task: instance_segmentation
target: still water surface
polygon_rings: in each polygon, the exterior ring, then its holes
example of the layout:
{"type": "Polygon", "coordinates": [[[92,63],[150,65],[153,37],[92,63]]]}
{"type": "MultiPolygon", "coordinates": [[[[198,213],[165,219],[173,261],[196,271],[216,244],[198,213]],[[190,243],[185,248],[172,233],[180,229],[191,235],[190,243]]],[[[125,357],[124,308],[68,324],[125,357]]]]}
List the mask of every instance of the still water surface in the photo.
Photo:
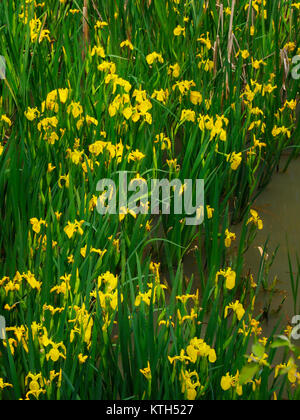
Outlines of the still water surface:
{"type": "MultiPolygon", "coordinates": [[[[292,262],[292,270],[296,278],[297,274],[297,267],[296,260],[297,254],[300,259],[300,158],[292,161],[290,165],[285,173],[279,172],[274,175],[269,185],[258,198],[253,206],[259,213],[264,223],[264,229],[258,232],[255,240],[245,257],[245,270],[250,269],[255,277],[259,271],[261,257],[260,248],[264,248],[265,243],[269,239],[267,246],[270,257],[279,245],[279,249],[269,274],[269,279],[271,284],[276,275],[278,280],[274,297],[269,313],[269,319],[265,323],[264,333],[271,333],[273,328],[281,316],[283,325],[286,326],[291,319],[295,315],[294,302],[292,296],[288,258],[289,252],[292,262]],[[279,316],[277,311],[283,300],[282,310],[279,316]]],[[[261,295],[258,301],[259,309],[264,310],[269,304],[269,297],[267,293],[261,295]]]]}
{"type": "MultiPolygon", "coordinates": [[[[285,327],[290,323],[293,316],[298,314],[294,307],[294,303],[291,289],[290,274],[288,259],[288,251],[293,264],[294,277],[297,276],[296,256],[298,255],[300,261],[300,158],[292,161],[286,172],[275,173],[270,183],[256,200],[253,207],[258,212],[264,223],[264,229],[258,232],[255,240],[245,255],[244,273],[251,272],[257,283],[261,260],[261,253],[267,241],[267,253],[270,258],[279,245],[276,257],[270,269],[268,278],[270,286],[276,276],[277,282],[272,291],[261,292],[256,302],[257,315],[262,312],[266,315],[262,323],[264,336],[269,337],[277,323],[280,322],[280,327],[285,327]]],[[[184,273],[189,279],[193,274],[197,285],[197,264],[193,255],[189,253],[184,260],[184,273]]],[[[235,232],[239,238],[242,225],[232,226],[231,231],[235,232]]],[[[282,162],[281,167],[283,168],[286,162],[286,157],[282,162]]],[[[300,316],[300,295],[298,309],[300,316]]]]}

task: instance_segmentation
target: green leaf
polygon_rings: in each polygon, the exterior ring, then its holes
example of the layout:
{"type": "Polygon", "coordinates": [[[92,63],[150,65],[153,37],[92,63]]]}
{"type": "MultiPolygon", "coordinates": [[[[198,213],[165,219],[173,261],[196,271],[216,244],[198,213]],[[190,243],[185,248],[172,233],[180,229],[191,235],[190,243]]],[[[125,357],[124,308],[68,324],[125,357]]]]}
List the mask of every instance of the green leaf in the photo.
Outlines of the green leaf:
{"type": "Polygon", "coordinates": [[[276,348],[285,347],[290,347],[290,342],[288,338],[284,336],[277,336],[277,339],[271,344],[271,348],[276,349],[276,348]]]}
{"type": "Polygon", "coordinates": [[[256,357],[260,359],[264,356],[265,352],[265,348],[262,344],[258,343],[257,343],[252,346],[252,351],[256,357]]]}
{"type": "Polygon", "coordinates": [[[240,374],[239,381],[240,385],[244,385],[252,380],[253,380],[253,378],[258,371],[259,369],[259,365],[255,363],[251,363],[243,368],[240,374]]]}

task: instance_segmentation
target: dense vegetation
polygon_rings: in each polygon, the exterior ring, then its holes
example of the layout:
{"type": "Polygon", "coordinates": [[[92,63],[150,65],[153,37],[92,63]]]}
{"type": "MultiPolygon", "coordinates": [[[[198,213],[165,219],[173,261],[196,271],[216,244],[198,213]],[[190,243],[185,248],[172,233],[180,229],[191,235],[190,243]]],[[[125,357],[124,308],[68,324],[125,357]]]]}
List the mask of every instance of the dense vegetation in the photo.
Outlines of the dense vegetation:
{"type": "Polygon", "coordinates": [[[263,229],[263,221],[253,205],[254,199],[270,181],[284,151],[291,151],[290,159],[298,154],[299,130],[295,121],[299,81],[291,76],[292,58],[299,53],[299,2],[276,0],[189,1],[181,0],[77,0],[5,0],[0,3],[0,54],[6,58],[6,80],[0,80],[0,313],[6,319],[6,331],[0,342],[0,399],[263,399],[300,398],[300,374],[297,367],[298,349],[290,342],[291,324],[266,338],[261,324],[262,316],[255,308],[255,300],[268,279],[268,265],[263,257],[259,273],[244,273],[244,253],[252,242],[258,229],[263,229]],[[95,191],[99,179],[110,178],[118,182],[118,171],[128,171],[129,179],[199,179],[205,179],[204,223],[199,226],[186,226],[185,215],[124,214],[99,216],[96,208],[99,192],[95,191]],[[194,278],[186,278],[182,260],[192,251],[197,261],[194,278]],[[242,232],[239,238],[231,231],[234,223],[242,223],[242,232]]]}

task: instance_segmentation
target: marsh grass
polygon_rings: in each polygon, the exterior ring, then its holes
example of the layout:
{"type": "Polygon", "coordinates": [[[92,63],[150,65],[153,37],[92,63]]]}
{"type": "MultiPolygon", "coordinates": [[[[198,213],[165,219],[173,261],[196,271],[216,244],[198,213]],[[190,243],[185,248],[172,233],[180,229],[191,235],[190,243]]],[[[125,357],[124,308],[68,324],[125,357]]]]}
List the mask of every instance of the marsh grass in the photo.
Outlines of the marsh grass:
{"type": "MultiPolygon", "coordinates": [[[[276,351],[287,342],[275,342],[275,333],[265,339],[259,325],[260,316],[253,320],[255,300],[265,280],[262,269],[252,278],[243,274],[244,253],[251,244],[259,223],[250,211],[254,199],[270,181],[284,151],[293,146],[291,159],[298,155],[299,137],[295,109],[286,105],[299,94],[299,85],[285,72],[281,54],[284,50],[290,60],[299,45],[299,9],[289,1],[252,2],[255,6],[247,8],[248,1],[229,2],[138,0],[98,2],[48,0],[44,6],[22,0],[0,2],[0,51],[7,61],[6,80],[0,82],[0,115],[9,117],[11,125],[1,118],[0,169],[0,310],[7,320],[7,339],[1,342],[0,375],[8,385],[0,393],[2,399],[55,399],[60,400],[113,399],[264,399],[281,398],[288,389],[290,399],[299,397],[298,381],[293,359],[274,376],[276,351]],[[99,179],[115,177],[117,172],[126,170],[133,176],[139,174],[149,182],[151,178],[205,179],[205,222],[199,227],[185,227],[184,216],[161,215],[156,220],[149,215],[126,216],[122,222],[118,216],[99,216],[91,204],[99,179]],[[199,294],[192,293],[192,279],[186,283],[182,262],[185,255],[196,242],[200,283],[199,294]],[[236,256],[225,246],[226,230],[239,221],[244,224],[236,256]],[[141,112],[137,121],[125,117],[124,104],[129,103],[134,115],[137,90],[143,97],[140,106],[153,106],[146,113],[141,112]],[[238,300],[246,312],[240,320],[230,309],[225,317],[226,307],[238,300]],[[236,274],[234,287],[226,287],[226,277],[216,273],[229,268],[236,274]],[[76,220],[82,221],[81,230],[68,237],[65,228],[76,220]],[[57,117],[57,124],[44,130],[38,127],[41,120],[57,117]],[[91,153],[91,146],[100,140],[106,144],[100,154],[91,153]],[[176,82],[194,81],[182,95],[176,82]],[[98,66],[106,62],[115,64],[116,70],[100,71],[98,66]],[[115,114],[111,107],[117,95],[124,99],[115,114]],[[190,122],[181,117],[184,109],[196,113],[190,122]],[[153,91],[163,89],[167,99],[152,98],[153,91]],[[72,102],[80,103],[82,109],[76,117],[72,113],[72,102]],[[163,57],[149,65],[149,55],[155,51],[163,57]],[[190,95],[192,90],[201,93],[202,99],[195,104],[190,95]],[[161,133],[170,140],[167,148],[155,137],[161,133]],[[185,28],[185,35],[175,36],[173,31],[178,25],[185,28]],[[211,134],[221,120],[225,138],[220,131],[211,134]],[[177,77],[169,66],[176,64],[180,67],[177,77]],[[266,62],[254,68],[251,58],[266,62]],[[23,113],[36,108],[32,120],[23,113]],[[198,350],[191,349],[194,337],[198,340],[198,350]],[[134,48],[119,46],[128,39],[134,48]],[[250,54],[245,60],[240,52],[245,50],[250,54]],[[133,153],[137,150],[143,153],[141,160],[133,153]],[[54,133],[59,137],[54,142],[48,137],[54,133]],[[230,160],[241,152],[241,160],[230,160]],[[40,228],[33,230],[35,217],[40,228]],[[78,160],[71,153],[82,152],[78,160]],[[161,274],[167,270],[168,282],[161,274]],[[204,126],[197,119],[206,118],[204,126]],[[275,133],[276,126],[285,129],[275,133]]],[[[295,308],[298,294],[298,280],[292,279],[295,308]]],[[[291,345],[286,352],[297,357],[297,349],[291,345]]]]}

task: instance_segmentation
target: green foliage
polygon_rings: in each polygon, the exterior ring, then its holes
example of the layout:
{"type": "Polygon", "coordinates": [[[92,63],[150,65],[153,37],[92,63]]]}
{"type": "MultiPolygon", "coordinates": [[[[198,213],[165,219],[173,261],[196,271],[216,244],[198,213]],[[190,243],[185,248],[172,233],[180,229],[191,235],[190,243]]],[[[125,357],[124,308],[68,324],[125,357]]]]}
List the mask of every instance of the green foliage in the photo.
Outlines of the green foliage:
{"type": "MultiPolygon", "coordinates": [[[[300,381],[292,356],[298,356],[296,347],[275,336],[264,337],[254,302],[267,279],[264,257],[255,280],[243,271],[244,254],[262,225],[260,217],[252,208],[254,200],[270,180],[285,149],[292,148],[291,159],[298,154],[299,139],[295,108],[299,85],[286,71],[286,66],[299,47],[299,3],[254,0],[250,11],[246,0],[236,2],[231,21],[229,2],[139,0],[91,1],[84,19],[83,1],[14,1],[0,2],[0,53],[7,59],[6,80],[0,80],[0,311],[6,320],[8,339],[0,341],[0,398],[11,400],[21,398],[67,400],[111,399],[263,399],[282,398],[286,391],[291,398],[299,399],[299,388],[290,385],[300,381]],[[205,179],[205,221],[200,227],[185,225],[185,215],[101,215],[95,209],[97,181],[106,177],[118,181],[118,172],[127,170],[130,180],[139,175],[150,184],[152,178],[205,179]],[[197,262],[194,277],[187,279],[183,267],[184,258],[192,251],[197,262]],[[230,237],[230,226],[239,221],[243,226],[240,238],[230,237]],[[282,366],[273,360],[283,346],[285,352],[282,366]]],[[[299,277],[291,279],[296,309],[299,277]]]]}

